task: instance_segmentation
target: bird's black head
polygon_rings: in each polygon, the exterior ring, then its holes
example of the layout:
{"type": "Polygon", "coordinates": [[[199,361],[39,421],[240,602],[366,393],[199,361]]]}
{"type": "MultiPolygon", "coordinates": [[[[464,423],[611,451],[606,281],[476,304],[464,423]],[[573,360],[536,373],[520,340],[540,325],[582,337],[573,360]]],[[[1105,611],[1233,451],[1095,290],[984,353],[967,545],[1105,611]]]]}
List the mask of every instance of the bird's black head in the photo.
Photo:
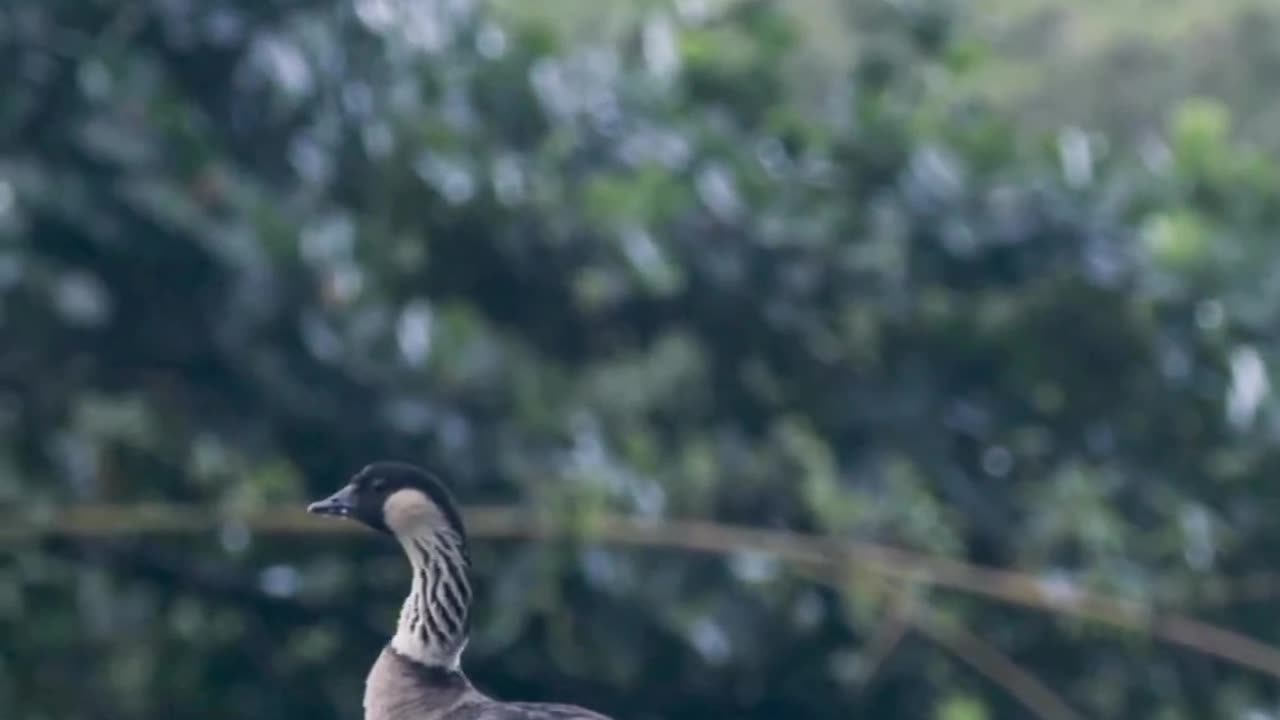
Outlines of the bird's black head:
{"type": "Polygon", "coordinates": [[[407,463],[391,462],[377,462],[367,466],[351,478],[347,485],[326,499],[310,504],[307,509],[309,513],[351,518],[381,532],[396,535],[409,535],[424,531],[451,530],[465,543],[466,535],[460,514],[450,492],[439,480],[424,469],[407,463]]]}

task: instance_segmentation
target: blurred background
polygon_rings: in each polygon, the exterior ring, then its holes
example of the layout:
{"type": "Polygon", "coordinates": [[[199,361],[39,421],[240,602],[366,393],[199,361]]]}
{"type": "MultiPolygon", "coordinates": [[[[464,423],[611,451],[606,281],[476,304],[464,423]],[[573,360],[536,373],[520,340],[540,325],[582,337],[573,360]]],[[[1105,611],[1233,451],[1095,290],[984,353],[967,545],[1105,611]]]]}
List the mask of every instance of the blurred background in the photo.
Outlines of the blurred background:
{"type": "Polygon", "coordinates": [[[4,720],[358,719],[365,672],[391,630],[409,576],[396,546],[350,524],[313,522],[300,511],[371,459],[398,458],[438,468],[472,516],[477,603],[466,667],[478,686],[507,699],[574,701],[628,720],[1115,718],[1173,720],[1280,718],[1279,409],[1268,380],[1280,354],[1280,7],[1268,0],[628,0],[12,0],[0,6],[0,711],[4,720]]]}

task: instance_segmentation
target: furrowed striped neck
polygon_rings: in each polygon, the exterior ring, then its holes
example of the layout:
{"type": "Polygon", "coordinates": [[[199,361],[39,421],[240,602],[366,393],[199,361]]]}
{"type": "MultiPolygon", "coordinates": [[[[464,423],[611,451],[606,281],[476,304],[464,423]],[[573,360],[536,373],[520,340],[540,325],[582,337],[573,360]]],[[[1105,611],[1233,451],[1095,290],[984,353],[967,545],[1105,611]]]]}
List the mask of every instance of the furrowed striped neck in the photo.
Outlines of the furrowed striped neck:
{"type": "Polygon", "coordinates": [[[411,590],[402,607],[396,633],[391,643],[394,650],[407,658],[429,666],[457,669],[468,637],[471,590],[468,577],[469,560],[464,542],[456,533],[446,529],[437,529],[417,535],[399,538],[412,567],[413,575],[411,590]]]}

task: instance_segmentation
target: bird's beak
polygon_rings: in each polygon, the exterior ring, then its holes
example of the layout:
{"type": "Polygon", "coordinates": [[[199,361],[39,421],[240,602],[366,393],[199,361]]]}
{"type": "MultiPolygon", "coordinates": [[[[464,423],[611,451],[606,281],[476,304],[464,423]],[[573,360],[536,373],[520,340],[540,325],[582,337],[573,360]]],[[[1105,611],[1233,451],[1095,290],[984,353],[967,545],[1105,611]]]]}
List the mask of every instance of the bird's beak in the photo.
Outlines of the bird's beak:
{"type": "Polygon", "coordinates": [[[330,515],[344,517],[349,515],[355,510],[354,485],[348,484],[337,492],[325,499],[310,504],[307,508],[307,512],[320,515],[330,515]]]}

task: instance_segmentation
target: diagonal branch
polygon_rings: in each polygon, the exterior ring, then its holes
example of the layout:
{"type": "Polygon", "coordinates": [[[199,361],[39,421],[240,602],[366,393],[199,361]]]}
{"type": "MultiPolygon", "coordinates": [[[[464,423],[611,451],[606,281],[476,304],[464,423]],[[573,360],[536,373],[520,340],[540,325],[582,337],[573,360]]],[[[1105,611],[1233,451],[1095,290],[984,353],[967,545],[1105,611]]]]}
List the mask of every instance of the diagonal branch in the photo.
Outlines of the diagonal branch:
{"type": "MultiPolygon", "coordinates": [[[[869,576],[888,600],[889,606],[878,630],[872,637],[865,652],[871,656],[870,670],[861,673],[855,682],[865,688],[874,673],[892,651],[912,629],[957,656],[962,661],[1003,689],[1036,717],[1042,720],[1080,720],[1080,716],[1058,695],[1033,674],[1017,664],[998,649],[965,629],[945,621],[941,614],[919,602],[904,587],[879,577],[869,576]]],[[[817,568],[799,567],[796,572],[809,579],[839,591],[850,586],[844,580],[851,568],[827,568],[825,572],[817,568]]]]}
{"type": "Polygon", "coordinates": [[[917,611],[912,602],[896,594],[891,597],[885,614],[862,652],[867,658],[866,663],[860,666],[853,682],[864,692],[870,687],[881,669],[906,636],[913,624],[912,615],[917,611]]]}
{"type": "Polygon", "coordinates": [[[945,620],[936,612],[924,610],[911,615],[912,628],[947,650],[960,660],[998,684],[1031,711],[1044,720],[1080,720],[1080,716],[1037,677],[1019,665],[998,649],[962,626],[945,620]]]}

